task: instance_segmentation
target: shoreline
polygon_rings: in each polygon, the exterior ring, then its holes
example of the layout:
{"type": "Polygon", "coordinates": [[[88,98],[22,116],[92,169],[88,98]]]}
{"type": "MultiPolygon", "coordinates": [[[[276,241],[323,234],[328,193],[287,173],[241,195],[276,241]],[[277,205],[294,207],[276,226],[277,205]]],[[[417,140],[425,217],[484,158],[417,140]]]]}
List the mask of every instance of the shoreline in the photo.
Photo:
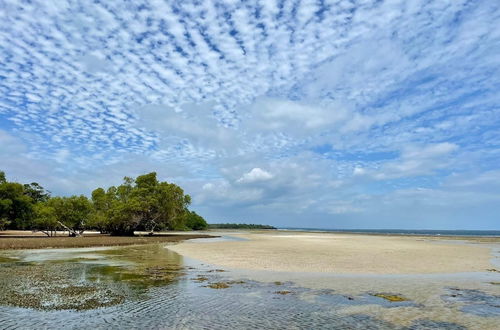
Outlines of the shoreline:
{"type": "Polygon", "coordinates": [[[276,229],[272,230],[242,229],[214,229],[212,230],[199,231],[209,235],[213,234],[219,236],[224,236],[241,237],[248,234],[303,234],[330,235],[328,234],[343,236],[378,237],[410,238],[433,241],[439,240],[448,241],[452,241],[474,243],[496,243],[500,244],[500,236],[496,236],[486,235],[482,236],[466,235],[461,236],[457,235],[434,235],[390,233],[349,232],[318,231],[298,230],[292,230],[276,229]]]}
{"type": "Polygon", "coordinates": [[[218,236],[201,233],[199,234],[185,233],[161,233],[151,236],[113,236],[97,234],[89,234],[78,237],[58,236],[52,237],[42,236],[36,233],[27,232],[7,233],[0,233],[0,251],[31,249],[60,248],[76,248],[93,247],[116,246],[138,245],[160,243],[177,243],[187,240],[203,238],[214,238],[218,236]]]}

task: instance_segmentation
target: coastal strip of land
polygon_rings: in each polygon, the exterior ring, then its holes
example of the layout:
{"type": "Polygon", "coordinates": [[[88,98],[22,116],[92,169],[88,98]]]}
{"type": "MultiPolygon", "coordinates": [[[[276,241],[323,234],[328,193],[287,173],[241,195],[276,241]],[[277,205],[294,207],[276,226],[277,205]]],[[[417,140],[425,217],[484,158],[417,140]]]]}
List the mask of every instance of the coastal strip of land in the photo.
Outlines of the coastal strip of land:
{"type": "Polygon", "coordinates": [[[0,232],[0,250],[11,249],[30,249],[53,248],[73,248],[92,247],[115,246],[135,245],[157,243],[174,243],[197,238],[210,238],[214,237],[213,235],[201,234],[183,233],[167,234],[163,233],[150,236],[133,236],[127,237],[96,234],[90,234],[79,237],[58,236],[52,237],[41,236],[41,233],[19,232],[0,232]]]}
{"type": "Polygon", "coordinates": [[[290,272],[313,272],[343,274],[417,274],[475,272],[483,272],[495,267],[491,263],[491,246],[500,246],[500,238],[490,238],[486,240],[479,238],[444,238],[389,235],[376,235],[273,231],[269,232],[260,232],[238,233],[233,235],[247,240],[212,242],[208,243],[184,242],[168,248],[184,256],[221,267],[233,269],[260,270],[290,272]]]}

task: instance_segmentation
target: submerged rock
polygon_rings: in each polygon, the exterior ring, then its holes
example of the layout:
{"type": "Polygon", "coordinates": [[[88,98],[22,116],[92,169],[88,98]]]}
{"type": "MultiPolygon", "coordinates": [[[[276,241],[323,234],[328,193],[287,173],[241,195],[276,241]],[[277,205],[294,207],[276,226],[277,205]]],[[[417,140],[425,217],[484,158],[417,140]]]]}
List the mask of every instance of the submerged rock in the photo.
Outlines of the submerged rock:
{"type": "Polygon", "coordinates": [[[192,280],[199,283],[203,282],[208,281],[209,278],[204,276],[199,276],[195,278],[192,278],[192,280]]]}
{"type": "Polygon", "coordinates": [[[413,330],[420,330],[435,329],[458,330],[466,330],[467,328],[461,325],[454,323],[440,321],[428,320],[415,320],[412,325],[404,329],[413,330]]]}
{"type": "Polygon", "coordinates": [[[463,312],[486,317],[495,317],[500,316],[500,296],[496,295],[491,295],[482,291],[474,289],[463,289],[451,287],[453,288],[448,288],[447,293],[441,296],[441,299],[449,303],[459,303],[464,305],[460,308],[463,312]]]}
{"type": "Polygon", "coordinates": [[[274,292],[277,294],[283,295],[287,295],[293,293],[293,292],[286,290],[282,290],[274,292]]]}
{"type": "Polygon", "coordinates": [[[224,282],[217,282],[213,283],[210,283],[210,284],[206,286],[213,289],[225,289],[230,287],[231,286],[224,282]]]}

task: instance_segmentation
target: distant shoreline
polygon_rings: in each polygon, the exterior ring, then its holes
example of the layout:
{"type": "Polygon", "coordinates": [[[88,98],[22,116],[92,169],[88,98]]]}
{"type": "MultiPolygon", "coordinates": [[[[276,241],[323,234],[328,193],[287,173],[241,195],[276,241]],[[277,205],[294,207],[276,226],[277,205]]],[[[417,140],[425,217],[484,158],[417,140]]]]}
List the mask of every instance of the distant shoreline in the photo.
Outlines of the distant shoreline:
{"type": "Polygon", "coordinates": [[[314,232],[336,233],[357,234],[382,235],[422,236],[441,237],[500,237],[500,230],[428,230],[424,229],[420,230],[392,229],[332,229],[310,228],[277,227],[277,230],[281,231],[314,232]]]}

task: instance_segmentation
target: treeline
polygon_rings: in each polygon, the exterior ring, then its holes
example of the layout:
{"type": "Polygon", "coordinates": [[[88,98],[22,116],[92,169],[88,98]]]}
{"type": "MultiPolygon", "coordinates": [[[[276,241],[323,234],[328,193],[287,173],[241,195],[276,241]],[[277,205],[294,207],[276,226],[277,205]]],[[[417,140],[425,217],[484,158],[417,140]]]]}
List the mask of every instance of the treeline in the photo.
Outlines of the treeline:
{"type": "Polygon", "coordinates": [[[158,181],[155,172],[139,176],[134,179],[126,176],[122,184],[116,187],[112,186],[106,189],[98,188],[93,191],[90,199],[83,195],[66,197],[52,197],[50,193],[37,183],[24,184],[6,181],[5,173],[0,171],[0,230],[10,229],[42,231],[50,237],[58,230],[66,230],[73,236],[81,235],[85,230],[96,230],[114,235],[133,235],[134,231],[147,231],[151,232],[163,230],[199,230],[208,228],[206,221],[199,215],[188,209],[192,199],[178,186],[171,183],[158,181]]]}
{"type": "Polygon", "coordinates": [[[208,224],[208,228],[211,229],[278,229],[274,227],[269,225],[255,224],[248,224],[228,223],[220,223],[218,224],[208,224]]]}

